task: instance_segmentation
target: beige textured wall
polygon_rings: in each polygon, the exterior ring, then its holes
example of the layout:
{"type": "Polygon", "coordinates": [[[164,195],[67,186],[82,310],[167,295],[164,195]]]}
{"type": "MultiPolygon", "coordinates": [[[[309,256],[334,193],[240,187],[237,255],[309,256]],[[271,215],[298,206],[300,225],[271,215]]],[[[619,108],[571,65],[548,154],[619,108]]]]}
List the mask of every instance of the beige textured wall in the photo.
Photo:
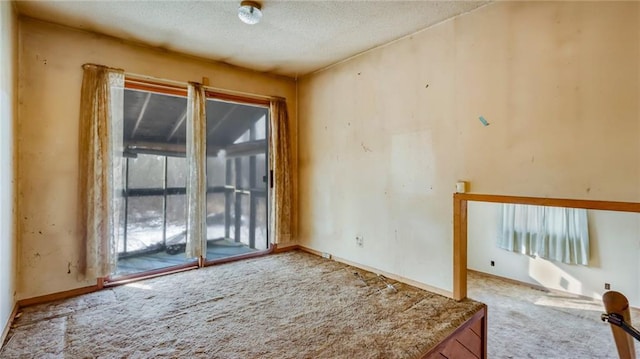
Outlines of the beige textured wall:
{"type": "Polygon", "coordinates": [[[639,32],[640,4],[633,2],[498,2],[306,77],[299,84],[300,120],[300,240],[303,245],[421,282],[448,291],[452,290],[452,194],[456,180],[470,180],[470,191],[482,193],[607,200],[640,201],[639,32]],[[364,236],[364,245],[358,248],[354,237],[364,236]],[[477,117],[484,116],[491,125],[484,127],[477,117]]]}
{"type": "Polygon", "coordinates": [[[18,50],[17,43],[18,37],[17,16],[10,2],[1,1],[0,6],[0,337],[15,305],[16,271],[16,237],[14,231],[14,161],[14,121],[17,116],[17,88],[18,50]]]}
{"type": "Polygon", "coordinates": [[[27,19],[20,19],[20,123],[18,132],[19,188],[19,233],[21,239],[19,285],[19,299],[32,297],[94,284],[96,282],[79,280],[77,264],[80,253],[78,236],[76,232],[77,216],[78,132],[80,89],[82,77],[81,64],[90,62],[121,68],[128,72],[177,81],[200,81],[203,76],[209,77],[212,86],[251,93],[286,97],[289,106],[293,132],[297,132],[295,80],[269,76],[213,62],[207,62],[150,48],[131,45],[114,39],[27,19]]]}

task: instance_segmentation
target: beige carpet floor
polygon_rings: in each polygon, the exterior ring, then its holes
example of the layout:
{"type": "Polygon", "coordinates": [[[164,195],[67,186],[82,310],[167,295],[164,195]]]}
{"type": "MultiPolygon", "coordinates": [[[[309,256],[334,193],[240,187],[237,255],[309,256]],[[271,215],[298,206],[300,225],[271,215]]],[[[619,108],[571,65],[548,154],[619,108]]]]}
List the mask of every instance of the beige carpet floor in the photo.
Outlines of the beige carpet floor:
{"type": "Polygon", "coordinates": [[[414,358],[427,351],[480,308],[482,304],[469,300],[459,302],[332,261],[295,251],[195,270],[133,283],[62,301],[24,308],[0,353],[1,358],[348,358],[414,358]]]}
{"type": "MultiPolygon", "coordinates": [[[[470,271],[468,281],[468,297],[487,303],[488,309],[488,358],[552,358],[556,359],[609,358],[618,358],[609,323],[601,322],[600,316],[604,311],[601,301],[588,299],[570,294],[547,292],[470,271]]],[[[633,309],[632,314],[632,325],[640,328],[640,311],[633,309]]],[[[636,341],[636,349],[640,348],[636,341]]]]}

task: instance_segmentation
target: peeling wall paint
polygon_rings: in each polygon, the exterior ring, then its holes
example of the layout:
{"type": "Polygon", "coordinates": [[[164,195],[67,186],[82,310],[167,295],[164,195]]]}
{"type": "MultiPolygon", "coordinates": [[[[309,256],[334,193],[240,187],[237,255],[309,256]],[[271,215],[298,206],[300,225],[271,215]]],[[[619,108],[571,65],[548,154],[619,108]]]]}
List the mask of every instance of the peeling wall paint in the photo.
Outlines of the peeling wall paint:
{"type": "MultiPolygon", "coordinates": [[[[20,190],[18,194],[21,217],[18,222],[21,241],[20,258],[22,262],[19,278],[18,297],[23,299],[95,284],[95,280],[85,280],[78,275],[78,267],[81,250],[77,229],[78,175],[78,143],[80,96],[82,77],[81,64],[96,63],[123,69],[128,72],[158,78],[185,82],[198,81],[207,76],[213,87],[264,95],[283,97],[287,99],[293,135],[297,132],[296,84],[293,79],[264,75],[218,63],[202,61],[146,47],[134,46],[112,38],[67,28],[21,17],[20,24],[20,120],[18,156],[20,190]]],[[[296,148],[293,154],[296,163],[296,148]]],[[[297,143],[294,136],[292,143],[297,143]]]]}
{"type": "Polygon", "coordinates": [[[640,202],[640,54],[640,3],[628,2],[497,2],[301,79],[299,86],[300,118],[300,242],[305,246],[445,290],[452,290],[452,196],[457,180],[467,180],[471,191],[478,193],[640,202]],[[364,235],[363,247],[356,246],[357,235],[364,235]],[[360,144],[365,144],[373,152],[364,152],[360,144]],[[478,122],[481,115],[490,126],[478,122]]]}

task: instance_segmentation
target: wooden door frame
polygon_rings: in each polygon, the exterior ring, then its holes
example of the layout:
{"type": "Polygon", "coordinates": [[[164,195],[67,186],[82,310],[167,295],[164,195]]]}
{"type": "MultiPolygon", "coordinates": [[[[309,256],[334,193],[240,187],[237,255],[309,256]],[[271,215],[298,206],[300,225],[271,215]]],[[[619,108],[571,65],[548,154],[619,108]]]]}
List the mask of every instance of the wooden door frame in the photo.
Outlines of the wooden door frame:
{"type": "Polygon", "coordinates": [[[640,213],[640,203],[632,202],[624,202],[589,200],[532,197],[464,193],[454,193],[453,200],[453,298],[457,300],[461,300],[467,297],[467,218],[468,214],[467,207],[468,202],[503,203],[578,208],[596,210],[601,210],[640,213]]]}

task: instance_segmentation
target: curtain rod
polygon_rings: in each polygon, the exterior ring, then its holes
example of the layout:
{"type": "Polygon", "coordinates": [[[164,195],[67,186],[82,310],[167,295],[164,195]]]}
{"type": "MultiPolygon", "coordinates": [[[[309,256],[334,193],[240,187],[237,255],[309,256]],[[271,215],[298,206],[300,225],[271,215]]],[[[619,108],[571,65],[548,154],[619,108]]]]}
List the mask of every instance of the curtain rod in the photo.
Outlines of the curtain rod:
{"type": "MultiPolygon", "coordinates": [[[[257,99],[268,100],[275,100],[282,99],[282,97],[274,96],[268,96],[245,92],[225,89],[202,85],[205,90],[217,92],[224,94],[232,95],[249,97],[257,99]]],[[[186,88],[189,82],[185,82],[173,80],[156,78],[151,76],[132,73],[128,72],[124,72],[125,76],[134,80],[145,80],[153,82],[160,84],[164,84],[169,85],[178,86],[186,88]]]]}
{"type": "Polygon", "coordinates": [[[98,64],[90,63],[86,63],[81,66],[84,69],[88,67],[93,67],[104,68],[106,69],[124,73],[124,70],[119,68],[114,68],[98,64]]]}

